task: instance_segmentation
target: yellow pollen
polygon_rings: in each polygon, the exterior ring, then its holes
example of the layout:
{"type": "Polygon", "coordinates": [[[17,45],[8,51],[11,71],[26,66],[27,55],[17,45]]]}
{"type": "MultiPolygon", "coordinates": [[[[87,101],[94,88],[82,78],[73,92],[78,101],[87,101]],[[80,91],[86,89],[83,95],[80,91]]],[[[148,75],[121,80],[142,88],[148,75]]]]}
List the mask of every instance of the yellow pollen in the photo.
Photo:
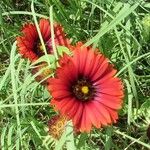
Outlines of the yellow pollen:
{"type": "Polygon", "coordinates": [[[41,51],[45,51],[43,49],[43,46],[41,44],[39,47],[41,51]]]}
{"type": "Polygon", "coordinates": [[[37,47],[38,49],[39,50],[43,52],[44,51],[43,47],[41,43],[38,43],[37,47]]]}
{"type": "Polygon", "coordinates": [[[88,94],[89,90],[88,86],[82,86],[81,91],[83,92],[81,93],[88,94]]]}

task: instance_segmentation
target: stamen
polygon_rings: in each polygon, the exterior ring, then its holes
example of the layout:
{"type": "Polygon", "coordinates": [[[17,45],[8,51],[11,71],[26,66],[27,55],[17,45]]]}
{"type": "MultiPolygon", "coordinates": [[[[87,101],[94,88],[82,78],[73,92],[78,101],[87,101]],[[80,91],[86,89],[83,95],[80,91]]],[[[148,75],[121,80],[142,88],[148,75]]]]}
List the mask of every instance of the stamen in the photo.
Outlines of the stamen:
{"type": "Polygon", "coordinates": [[[89,93],[89,89],[88,86],[82,86],[81,91],[83,92],[81,93],[88,94],[89,93]]]}

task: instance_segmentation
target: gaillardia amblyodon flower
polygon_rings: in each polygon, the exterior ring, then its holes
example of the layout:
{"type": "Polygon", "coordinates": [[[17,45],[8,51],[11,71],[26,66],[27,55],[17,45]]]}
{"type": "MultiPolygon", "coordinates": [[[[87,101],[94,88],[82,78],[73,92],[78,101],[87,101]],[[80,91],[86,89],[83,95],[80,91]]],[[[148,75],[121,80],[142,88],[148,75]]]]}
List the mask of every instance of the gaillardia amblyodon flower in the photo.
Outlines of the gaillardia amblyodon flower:
{"type": "MultiPolygon", "coordinates": [[[[18,51],[22,56],[23,58],[27,58],[32,62],[36,61],[39,58],[44,55],[45,55],[45,53],[40,40],[35,24],[30,23],[23,25],[22,34],[24,35],[17,37],[17,43],[18,51]]],[[[51,28],[50,30],[51,25],[48,19],[40,19],[39,24],[40,31],[44,42],[47,53],[48,54],[52,54],[53,52],[52,42],[51,33],[51,28]]],[[[54,28],[54,41],[56,46],[64,46],[69,47],[70,45],[70,40],[66,38],[66,36],[61,25],[56,23],[53,24],[54,28]]],[[[35,77],[38,82],[42,81],[42,80],[47,78],[52,72],[52,70],[48,68],[49,69],[46,69],[40,74],[36,77],[35,77]]],[[[31,70],[32,74],[35,74],[40,71],[43,67],[47,67],[48,66],[46,62],[41,62],[43,63],[38,64],[31,70]]],[[[47,81],[45,80],[41,83],[43,84],[47,84],[47,81]]]]}
{"type": "Polygon", "coordinates": [[[64,55],[61,59],[60,64],[61,65],[57,68],[56,73],[54,78],[49,79],[49,83],[48,88],[51,93],[53,97],[52,103],[61,114],[65,115],[72,120],[73,124],[79,131],[84,132],[90,132],[93,126],[100,128],[109,124],[115,123],[118,118],[118,114],[117,110],[122,107],[123,97],[124,96],[123,91],[123,86],[121,81],[119,78],[115,77],[116,71],[106,58],[100,53],[96,51],[89,47],[83,47],[83,43],[79,43],[74,47],[73,56],[64,55]]]}
{"type": "MultiPolygon", "coordinates": [[[[22,31],[20,31],[24,34],[21,36],[17,37],[17,44],[19,53],[25,58],[27,58],[32,62],[36,60],[45,54],[44,51],[44,50],[40,41],[40,39],[35,25],[31,23],[29,23],[24,25],[22,31]]],[[[42,38],[43,38],[47,53],[49,54],[53,53],[52,44],[51,31],[50,27],[51,25],[49,21],[50,20],[44,19],[40,19],[39,23],[39,27],[41,32],[42,38]]],[[[70,42],[66,37],[62,27],[60,24],[54,23],[54,41],[56,45],[64,46],[69,47],[67,46],[71,43],[70,42]]]]}

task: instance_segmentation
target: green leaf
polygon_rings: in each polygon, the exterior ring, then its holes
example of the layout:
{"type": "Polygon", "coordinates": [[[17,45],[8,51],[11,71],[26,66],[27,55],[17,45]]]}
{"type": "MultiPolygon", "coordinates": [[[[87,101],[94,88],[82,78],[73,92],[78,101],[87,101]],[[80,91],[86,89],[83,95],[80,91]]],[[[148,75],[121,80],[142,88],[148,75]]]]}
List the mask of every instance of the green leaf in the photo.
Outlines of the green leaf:
{"type": "Polygon", "coordinates": [[[98,33],[91,39],[87,42],[86,41],[85,45],[88,46],[95,42],[96,41],[106,33],[110,30],[112,29],[117,25],[124,19],[134,11],[139,5],[139,3],[135,3],[134,5],[130,7],[130,6],[129,4],[125,4],[124,6],[113,20],[104,28],[100,29],[98,33]]]}
{"type": "Polygon", "coordinates": [[[68,121],[68,124],[66,128],[67,138],[66,144],[67,148],[67,150],[75,150],[74,140],[74,136],[73,131],[74,133],[73,128],[71,120],[69,123],[68,121]]]}
{"type": "Polygon", "coordinates": [[[71,55],[71,51],[66,47],[62,46],[57,46],[57,49],[59,56],[63,56],[64,53],[69,54],[67,55],[71,55]]]}
{"type": "Polygon", "coordinates": [[[53,64],[55,61],[56,60],[54,55],[50,54],[42,56],[40,58],[30,65],[33,66],[42,62],[47,62],[47,60],[48,58],[48,62],[51,64],[53,64]]]}
{"type": "Polygon", "coordinates": [[[81,133],[78,144],[77,145],[78,150],[79,149],[85,145],[86,140],[88,137],[87,133],[81,133]]]}

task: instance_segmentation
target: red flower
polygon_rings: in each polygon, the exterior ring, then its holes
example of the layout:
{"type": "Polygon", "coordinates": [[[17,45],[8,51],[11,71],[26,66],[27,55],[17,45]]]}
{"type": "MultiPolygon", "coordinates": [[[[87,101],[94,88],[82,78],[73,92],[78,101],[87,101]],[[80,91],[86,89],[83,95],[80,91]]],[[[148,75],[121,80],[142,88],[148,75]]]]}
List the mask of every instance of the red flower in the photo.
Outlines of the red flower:
{"type": "Polygon", "coordinates": [[[114,122],[118,119],[118,115],[117,110],[121,108],[122,104],[123,95],[123,87],[122,83],[119,78],[115,77],[116,71],[113,67],[103,55],[97,52],[94,52],[93,48],[80,47],[84,45],[80,43],[75,46],[75,50],[73,52],[73,57],[64,55],[61,61],[60,66],[57,70],[54,78],[49,79],[49,83],[48,88],[51,93],[53,97],[52,104],[59,110],[61,114],[65,115],[72,120],[74,125],[79,131],[84,132],[89,132],[93,126],[99,128],[105,126],[114,122]]]}
{"type": "MultiPolygon", "coordinates": [[[[31,60],[29,61],[34,61],[38,59],[40,57],[44,55],[44,51],[40,41],[36,27],[34,24],[28,23],[30,24],[25,24],[22,30],[23,36],[17,37],[17,45],[19,49],[19,53],[25,58],[29,58],[31,60]]],[[[48,20],[44,19],[40,19],[39,23],[39,27],[44,41],[47,52],[49,54],[53,52],[52,47],[51,32],[50,28],[50,24],[48,20]]],[[[66,39],[65,34],[63,31],[63,30],[62,26],[58,24],[54,24],[54,33],[55,37],[54,40],[56,45],[59,45],[68,47],[69,43],[70,43],[68,39],[66,39]]]]}

